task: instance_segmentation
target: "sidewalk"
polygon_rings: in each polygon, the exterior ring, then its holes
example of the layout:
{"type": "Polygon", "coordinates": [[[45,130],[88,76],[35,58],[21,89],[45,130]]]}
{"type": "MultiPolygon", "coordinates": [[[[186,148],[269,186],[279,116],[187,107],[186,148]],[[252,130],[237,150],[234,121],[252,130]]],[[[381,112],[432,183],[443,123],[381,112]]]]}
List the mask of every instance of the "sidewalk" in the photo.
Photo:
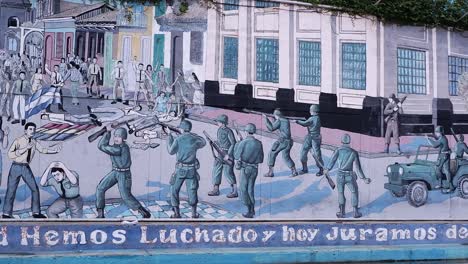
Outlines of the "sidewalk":
{"type": "MultiPolygon", "coordinates": [[[[332,150],[341,145],[341,137],[346,133],[351,136],[351,146],[359,152],[362,157],[376,158],[393,156],[397,156],[395,146],[392,141],[389,154],[383,152],[385,145],[384,138],[374,137],[346,131],[322,127],[321,133],[322,137],[322,148],[332,150]]],[[[257,133],[263,136],[270,137],[276,137],[276,135],[267,131],[264,121],[260,115],[240,112],[224,109],[208,107],[204,107],[205,110],[202,114],[197,111],[189,112],[188,117],[194,120],[213,124],[217,123],[213,120],[219,115],[224,114],[228,115],[231,126],[233,121],[239,126],[243,126],[250,122],[257,126],[257,133]]],[[[429,145],[424,136],[400,136],[401,150],[407,155],[414,155],[419,145],[429,145]]],[[[307,132],[305,128],[291,121],[291,129],[293,140],[301,144],[307,132]]],[[[455,146],[455,141],[451,135],[447,136],[450,146],[455,146]]]]}

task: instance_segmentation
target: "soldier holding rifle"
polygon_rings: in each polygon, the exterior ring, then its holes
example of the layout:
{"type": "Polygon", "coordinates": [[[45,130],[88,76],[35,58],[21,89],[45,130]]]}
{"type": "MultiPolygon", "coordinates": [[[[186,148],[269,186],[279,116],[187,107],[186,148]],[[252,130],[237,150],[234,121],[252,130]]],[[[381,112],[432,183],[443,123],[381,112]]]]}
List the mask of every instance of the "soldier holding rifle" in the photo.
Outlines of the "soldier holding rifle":
{"type": "Polygon", "coordinates": [[[385,121],[387,124],[385,135],[385,152],[389,154],[389,146],[391,141],[392,135],[395,144],[397,145],[397,154],[401,154],[399,134],[399,116],[403,113],[402,108],[402,103],[406,100],[406,96],[401,99],[401,101],[392,93],[388,100],[390,101],[386,106],[384,111],[384,115],[386,115],[385,121]]]}
{"type": "Polygon", "coordinates": [[[237,186],[236,178],[234,172],[234,164],[232,163],[229,164],[225,161],[233,160],[234,149],[236,142],[233,131],[227,126],[228,122],[228,118],[226,115],[222,114],[215,119],[218,125],[217,136],[217,141],[213,142],[209,141],[213,151],[215,143],[219,149],[221,149],[223,153],[213,153],[215,159],[212,172],[213,190],[208,193],[209,196],[219,196],[220,194],[219,187],[221,183],[223,173],[231,187],[231,193],[227,194],[227,198],[234,198],[238,197],[237,186]]]}
{"type": "Polygon", "coordinates": [[[268,161],[269,171],[263,176],[268,177],[274,177],[273,169],[275,164],[276,159],[279,153],[282,152],[283,158],[287,165],[291,170],[291,174],[293,177],[298,175],[295,166],[294,162],[290,156],[290,151],[293,145],[293,141],[291,135],[290,123],[288,119],[283,116],[282,112],[278,109],[276,109],[273,114],[275,119],[271,121],[267,115],[263,114],[266,124],[267,129],[271,132],[279,130],[280,134],[279,138],[277,140],[273,145],[271,149],[269,154],[268,161]]]}
{"type": "Polygon", "coordinates": [[[327,168],[324,172],[327,175],[329,171],[334,167],[335,163],[338,163],[338,168],[337,185],[339,201],[339,210],[336,214],[338,218],[345,218],[345,207],[346,199],[344,193],[345,186],[347,186],[352,195],[352,204],[354,211],[354,218],[359,218],[363,215],[359,211],[359,194],[357,181],[357,175],[368,185],[372,180],[368,178],[363,173],[357,151],[350,147],[351,138],[348,134],[344,134],[341,141],[343,145],[335,150],[330,161],[327,168]],[[357,174],[354,171],[354,165],[356,165],[357,174]]]}
{"type": "Polygon", "coordinates": [[[199,162],[196,156],[198,150],[202,148],[206,145],[206,141],[201,137],[191,132],[192,124],[190,121],[184,120],[180,123],[179,128],[183,130],[182,134],[174,138],[173,133],[169,134],[167,141],[167,149],[170,155],[176,155],[177,161],[175,171],[171,178],[171,203],[174,213],[170,218],[181,218],[179,205],[180,201],[179,196],[180,190],[184,182],[186,183],[189,204],[192,208],[192,218],[199,218],[197,211],[198,197],[197,193],[199,186],[200,176],[197,171],[200,166],[199,162]]]}
{"type": "Polygon", "coordinates": [[[245,130],[249,134],[246,138],[241,140],[235,147],[234,152],[234,157],[237,162],[236,165],[236,169],[240,170],[240,189],[241,199],[245,206],[247,206],[248,211],[242,215],[247,218],[253,218],[255,214],[255,200],[254,191],[255,183],[258,173],[258,164],[263,163],[264,155],[262,142],[254,137],[256,130],[256,126],[250,123],[246,125],[245,130]]]}
{"type": "Polygon", "coordinates": [[[448,189],[444,190],[443,193],[448,193],[452,192],[455,188],[452,182],[452,176],[449,167],[451,149],[450,151],[448,140],[444,134],[444,130],[442,126],[437,126],[435,130],[435,138],[432,138],[426,135],[426,138],[432,147],[439,149],[439,153],[437,163],[437,167],[440,177],[440,186],[436,186],[436,188],[440,188],[443,186],[442,181],[442,175],[445,175],[449,185],[448,189]]]}
{"type": "Polygon", "coordinates": [[[304,127],[307,127],[308,134],[306,135],[301,152],[301,160],[303,168],[302,171],[304,174],[308,173],[308,169],[307,162],[308,158],[307,156],[309,151],[312,150],[312,155],[315,160],[316,165],[319,169],[319,172],[317,172],[316,176],[323,176],[323,161],[321,151],[321,142],[322,140],[320,132],[321,126],[320,118],[318,114],[319,109],[319,105],[310,105],[310,111],[311,117],[306,120],[296,120],[296,123],[304,127]]]}

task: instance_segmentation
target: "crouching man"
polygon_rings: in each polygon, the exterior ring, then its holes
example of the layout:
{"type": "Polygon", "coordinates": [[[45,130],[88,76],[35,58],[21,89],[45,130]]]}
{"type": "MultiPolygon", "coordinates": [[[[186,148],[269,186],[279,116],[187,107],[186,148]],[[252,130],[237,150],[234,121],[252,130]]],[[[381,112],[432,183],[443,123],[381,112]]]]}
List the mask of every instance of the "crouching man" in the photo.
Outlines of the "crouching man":
{"type": "Polygon", "coordinates": [[[74,171],[69,170],[62,162],[52,162],[46,170],[45,170],[40,182],[41,186],[45,187],[50,186],[54,188],[59,196],[49,207],[47,210],[47,218],[59,218],[59,214],[66,212],[69,208],[71,218],[83,218],[83,201],[80,195],[79,189],[78,174],[74,171]]]}

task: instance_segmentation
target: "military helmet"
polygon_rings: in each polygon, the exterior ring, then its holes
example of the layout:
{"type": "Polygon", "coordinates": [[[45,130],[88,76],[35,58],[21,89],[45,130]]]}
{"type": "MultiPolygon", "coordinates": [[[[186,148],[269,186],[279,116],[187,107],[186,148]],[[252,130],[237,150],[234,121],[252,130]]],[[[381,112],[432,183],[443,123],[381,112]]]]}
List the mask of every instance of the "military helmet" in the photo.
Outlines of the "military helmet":
{"type": "Polygon", "coordinates": [[[124,128],[121,127],[117,128],[114,132],[114,136],[116,136],[120,137],[125,140],[127,139],[127,130],[124,128]]]}
{"type": "Polygon", "coordinates": [[[444,128],[441,126],[437,126],[435,129],[435,133],[439,133],[444,134],[444,128]]]}
{"type": "Polygon", "coordinates": [[[180,128],[187,132],[191,131],[192,127],[192,123],[191,122],[187,120],[184,120],[180,122],[179,127],[180,128]]]}
{"type": "Polygon", "coordinates": [[[280,109],[275,109],[273,113],[273,115],[280,116],[280,117],[283,116],[283,115],[280,109]]]}
{"type": "Polygon", "coordinates": [[[464,135],[462,134],[459,135],[460,141],[464,141],[464,135]]]}
{"type": "Polygon", "coordinates": [[[222,114],[218,116],[215,120],[217,122],[219,122],[225,125],[229,124],[228,123],[228,116],[224,114],[222,114]]]}
{"type": "Polygon", "coordinates": [[[254,124],[250,123],[249,123],[245,126],[244,131],[250,134],[252,134],[256,133],[256,126],[254,124]]]}
{"type": "Polygon", "coordinates": [[[319,111],[319,105],[314,104],[310,106],[310,111],[313,112],[318,113],[319,111]]]}
{"type": "Polygon", "coordinates": [[[351,138],[349,134],[344,134],[341,139],[341,142],[344,144],[350,144],[351,142],[351,138]]]}

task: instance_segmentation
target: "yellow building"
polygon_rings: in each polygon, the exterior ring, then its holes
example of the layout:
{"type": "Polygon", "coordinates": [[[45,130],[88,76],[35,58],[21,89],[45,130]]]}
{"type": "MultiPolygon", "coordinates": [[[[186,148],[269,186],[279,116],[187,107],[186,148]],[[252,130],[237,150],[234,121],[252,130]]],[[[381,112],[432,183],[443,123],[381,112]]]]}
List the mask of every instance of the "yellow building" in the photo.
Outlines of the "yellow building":
{"type": "Polygon", "coordinates": [[[117,16],[117,29],[114,36],[114,45],[113,54],[116,61],[121,60],[126,64],[133,61],[136,57],[136,63],[142,63],[146,66],[147,65],[152,64],[152,28],[154,8],[153,6],[148,6],[136,5],[126,9],[122,9],[117,16]]]}

